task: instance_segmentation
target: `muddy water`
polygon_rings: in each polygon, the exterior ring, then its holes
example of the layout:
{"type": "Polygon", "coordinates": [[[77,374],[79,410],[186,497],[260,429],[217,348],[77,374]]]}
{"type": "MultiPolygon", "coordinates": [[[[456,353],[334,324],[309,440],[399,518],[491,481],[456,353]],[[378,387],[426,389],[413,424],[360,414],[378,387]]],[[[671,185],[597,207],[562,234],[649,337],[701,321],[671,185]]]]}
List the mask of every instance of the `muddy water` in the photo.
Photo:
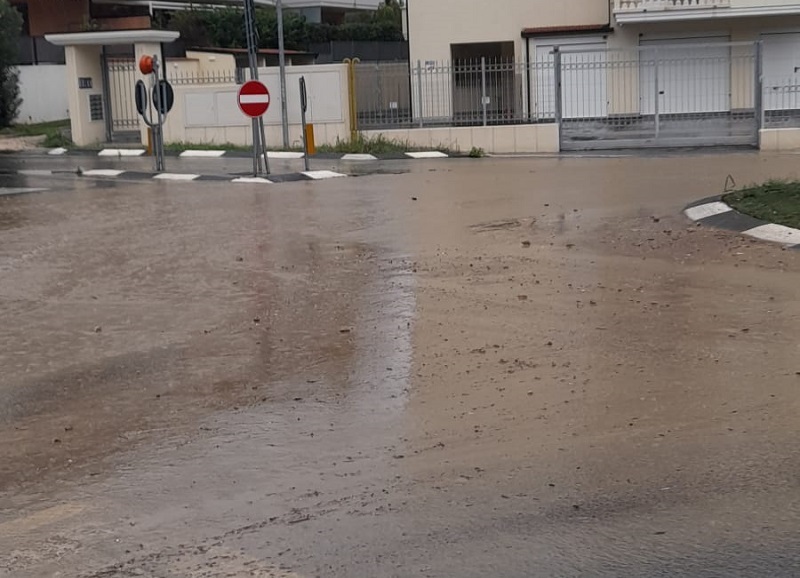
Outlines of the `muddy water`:
{"type": "Polygon", "coordinates": [[[689,225],[678,213],[684,203],[719,191],[730,173],[739,183],[795,174],[795,158],[745,155],[643,159],[524,159],[412,164],[413,173],[235,191],[210,185],[95,188],[1,200],[0,215],[15,215],[16,226],[0,231],[1,294],[0,378],[0,573],[17,576],[793,576],[798,560],[797,414],[798,258],[794,252],[689,225]]]}

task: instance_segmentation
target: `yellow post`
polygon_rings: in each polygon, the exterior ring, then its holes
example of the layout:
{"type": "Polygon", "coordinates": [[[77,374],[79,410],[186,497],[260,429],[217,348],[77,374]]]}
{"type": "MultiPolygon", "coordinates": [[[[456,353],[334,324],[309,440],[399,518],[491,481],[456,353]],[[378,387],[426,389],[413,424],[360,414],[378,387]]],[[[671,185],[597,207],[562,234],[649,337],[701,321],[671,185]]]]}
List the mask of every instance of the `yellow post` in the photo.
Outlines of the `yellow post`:
{"type": "Polygon", "coordinates": [[[361,62],[359,58],[349,59],[350,58],[343,60],[348,66],[348,95],[350,118],[350,124],[351,140],[355,140],[357,138],[358,130],[358,116],[356,88],[356,64],[361,62]]]}
{"type": "Polygon", "coordinates": [[[316,154],[315,140],[314,133],[314,124],[307,124],[305,128],[305,133],[307,152],[309,156],[316,154]]]}
{"type": "Polygon", "coordinates": [[[147,132],[147,147],[146,152],[147,156],[152,156],[153,154],[153,133],[152,128],[148,127],[147,132]]]}

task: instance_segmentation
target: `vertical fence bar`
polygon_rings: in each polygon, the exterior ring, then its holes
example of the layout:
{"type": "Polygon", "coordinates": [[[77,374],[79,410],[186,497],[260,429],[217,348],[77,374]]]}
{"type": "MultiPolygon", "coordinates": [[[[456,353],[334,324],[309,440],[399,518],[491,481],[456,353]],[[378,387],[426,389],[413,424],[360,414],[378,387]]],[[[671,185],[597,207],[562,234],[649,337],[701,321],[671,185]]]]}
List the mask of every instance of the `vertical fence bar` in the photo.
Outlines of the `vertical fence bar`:
{"type": "Polygon", "coordinates": [[[484,127],[488,125],[487,116],[487,86],[486,65],[486,61],[485,57],[481,57],[481,93],[482,115],[482,122],[484,127]]]}
{"type": "Polygon", "coordinates": [[[654,65],[654,114],[655,138],[658,138],[660,133],[660,98],[659,59],[659,54],[657,48],[654,52],[653,67],[654,65]]]}
{"type": "Polygon", "coordinates": [[[756,141],[758,144],[760,132],[764,125],[764,120],[763,77],[763,41],[756,41],[754,49],[755,53],[754,70],[755,68],[754,79],[754,111],[755,119],[756,141]]]}
{"type": "Polygon", "coordinates": [[[417,77],[417,96],[418,104],[419,124],[419,128],[424,128],[423,103],[422,74],[421,60],[418,60],[416,73],[417,77]]]}
{"type": "Polygon", "coordinates": [[[559,128],[559,136],[563,133],[562,127],[563,121],[563,104],[562,99],[563,95],[562,78],[562,54],[558,45],[553,50],[554,99],[554,113],[555,121],[559,128]]]}

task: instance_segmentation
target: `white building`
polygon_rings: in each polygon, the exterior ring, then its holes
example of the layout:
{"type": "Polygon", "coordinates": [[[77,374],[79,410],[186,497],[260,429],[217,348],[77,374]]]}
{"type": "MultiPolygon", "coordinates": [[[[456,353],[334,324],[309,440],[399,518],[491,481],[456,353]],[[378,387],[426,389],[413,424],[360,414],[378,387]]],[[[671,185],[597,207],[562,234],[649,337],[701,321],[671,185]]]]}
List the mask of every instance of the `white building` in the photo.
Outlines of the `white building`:
{"type": "MultiPolygon", "coordinates": [[[[434,73],[444,63],[453,63],[452,98],[424,97],[438,106],[435,115],[456,117],[460,105],[459,68],[464,63],[503,61],[516,72],[489,75],[491,112],[494,116],[537,121],[557,116],[566,120],[561,132],[568,135],[579,121],[605,119],[607,129],[611,119],[624,118],[614,129],[618,132],[647,125],[658,137],[662,119],[685,121],[682,131],[707,131],[709,124],[689,123],[698,114],[703,122],[715,116],[721,119],[713,129],[733,143],[752,144],[760,123],[759,108],[769,113],[800,110],[800,0],[508,0],[407,0],[407,24],[412,64],[434,73]],[[562,54],[561,82],[562,100],[559,110],[553,96],[557,81],[552,70],[556,46],[562,54]],[[735,122],[744,118],[748,121],[735,126],[735,122]],[[767,87],[760,92],[761,79],[767,87]]],[[[475,83],[465,88],[473,111],[475,83]]],[[[425,102],[416,105],[415,115],[427,114],[425,102]]],[[[582,139],[598,139],[596,132],[576,135],[582,139]]]]}

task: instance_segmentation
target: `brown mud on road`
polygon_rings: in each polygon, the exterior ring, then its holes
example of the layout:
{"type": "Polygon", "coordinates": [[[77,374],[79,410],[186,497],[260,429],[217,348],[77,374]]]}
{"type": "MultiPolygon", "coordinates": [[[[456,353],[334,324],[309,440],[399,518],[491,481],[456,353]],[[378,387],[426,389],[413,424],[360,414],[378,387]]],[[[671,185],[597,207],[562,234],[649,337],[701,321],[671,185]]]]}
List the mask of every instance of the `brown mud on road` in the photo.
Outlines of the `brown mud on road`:
{"type": "Polygon", "coordinates": [[[797,417],[800,404],[798,253],[690,224],[679,213],[686,202],[719,192],[730,172],[741,183],[794,174],[794,157],[733,154],[668,158],[466,160],[416,165],[411,174],[231,191],[210,185],[96,187],[0,200],[0,367],[0,574],[17,577],[240,576],[793,576],[800,564],[797,417]]]}

